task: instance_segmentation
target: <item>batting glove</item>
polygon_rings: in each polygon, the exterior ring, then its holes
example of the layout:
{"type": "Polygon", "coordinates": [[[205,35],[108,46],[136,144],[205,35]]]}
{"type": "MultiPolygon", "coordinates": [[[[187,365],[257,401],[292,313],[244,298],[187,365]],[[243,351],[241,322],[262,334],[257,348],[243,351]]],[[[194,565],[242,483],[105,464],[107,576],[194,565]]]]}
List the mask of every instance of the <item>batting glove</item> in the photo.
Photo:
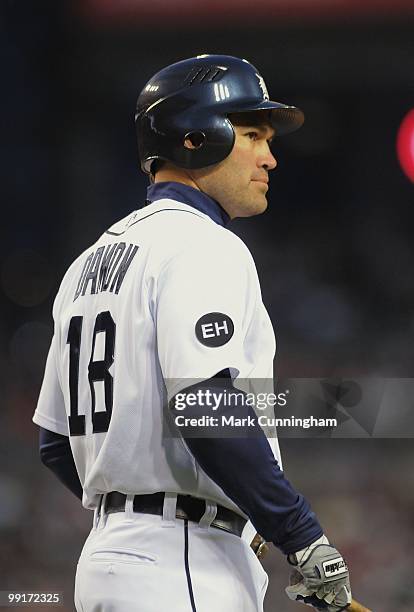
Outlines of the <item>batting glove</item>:
{"type": "Polygon", "coordinates": [[[323,536],[306,548],[293,554],[288,555],[288,562],[296,567],[290,577],[290,585],[285,589],[289,598],[295,601],[299,601],[316,609],[326,612],[338,612],[347,608],[352,600],[348,568],[345,561],[339,552],[330,544],[327,537],[323,536]]]}

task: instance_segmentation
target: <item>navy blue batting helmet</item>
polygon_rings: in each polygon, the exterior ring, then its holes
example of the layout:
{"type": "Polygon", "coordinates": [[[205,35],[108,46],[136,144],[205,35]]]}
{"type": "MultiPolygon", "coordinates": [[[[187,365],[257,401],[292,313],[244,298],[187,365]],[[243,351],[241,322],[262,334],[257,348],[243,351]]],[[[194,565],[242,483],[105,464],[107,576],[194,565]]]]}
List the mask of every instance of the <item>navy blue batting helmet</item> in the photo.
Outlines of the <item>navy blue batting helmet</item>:
{"type": "Polygon", "coordinates": [[[270,100],[264,79],[253,65],[246,60],[224,55],[202,55],[175,63],[161,70],[150,79],[138,98],[135,119],[138,141],[139,154],[142,170],[149,174],[154,160],[167,160],[182,168],[193,169],[205,167],[223,161],[230,153],[234,145],[235,133],[228,114],[269,109],[270,121],[277,135],[291,132],[303,125],[304,115],[300,109],[270,100]],[[190,149],[184,146],[187,137],[197,146],[190,149]]]}

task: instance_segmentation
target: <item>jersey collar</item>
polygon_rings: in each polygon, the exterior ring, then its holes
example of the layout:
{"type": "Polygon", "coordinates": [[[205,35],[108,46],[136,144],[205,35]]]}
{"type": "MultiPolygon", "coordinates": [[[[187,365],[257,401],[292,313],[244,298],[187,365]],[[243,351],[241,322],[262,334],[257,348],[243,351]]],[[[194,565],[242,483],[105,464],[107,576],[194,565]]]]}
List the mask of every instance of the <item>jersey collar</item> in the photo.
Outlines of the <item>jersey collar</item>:
{"type": "Polygon", "coordinates": [[[222,226],[228,225],[230,217],[216,201],[204,193],[190,186],[181,183],[168,181],[170,182],[160,182],[150,185],[147,190],[147,196],[146,205],[162,199],[170,199],[178,201],[191,206],[196,209],[209,216],[213,221],[222,226]]]}

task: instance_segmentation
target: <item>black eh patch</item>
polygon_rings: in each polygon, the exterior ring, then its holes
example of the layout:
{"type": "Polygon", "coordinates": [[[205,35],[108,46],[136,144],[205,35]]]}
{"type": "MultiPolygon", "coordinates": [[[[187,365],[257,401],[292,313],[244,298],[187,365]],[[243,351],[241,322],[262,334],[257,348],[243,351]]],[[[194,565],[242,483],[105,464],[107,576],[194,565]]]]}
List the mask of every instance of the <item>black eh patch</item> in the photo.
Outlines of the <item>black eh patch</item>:
{"type": "Polygon", "coordinates": [[[218,312],[212,312],[204,315],[198,320],[195,326],[195,330],[197,338],[203,345],[210,347],[217,347],[222,346],[230,340],[234,332],[234,325],[232,320],[228,315],[218,312]]]}

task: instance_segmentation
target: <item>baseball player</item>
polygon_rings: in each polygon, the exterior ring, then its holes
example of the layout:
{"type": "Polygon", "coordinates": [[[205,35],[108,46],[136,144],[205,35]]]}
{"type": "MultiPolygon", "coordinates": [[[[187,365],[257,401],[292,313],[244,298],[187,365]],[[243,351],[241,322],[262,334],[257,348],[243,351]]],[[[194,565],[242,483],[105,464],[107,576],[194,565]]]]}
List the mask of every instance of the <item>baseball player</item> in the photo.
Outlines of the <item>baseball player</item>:
{"type": "Polygon", "coordinates": [[[240,381],[272,380],[275,340],[271,323],[263,304],[255,265],[245,244],[225,227],[232,218],[261,214],[267,207],[268,174],[277,164],[269,146],[272,139],[301,127],[304,116],[299,109],[270,100],[263,77],[249,61],[228,56],[204,55],[171,64],[152,77],[138,97],[136,121],[141,169],[150,176],[147,204],[113,225],[68,268],[53,306],[54,332],[34,421],[40,428],[40,452],[42,460],[94,515],[93,526],[82,551],[76,572],[75,601],[77,612],[211,612],[261,612],[268,580],[258,558],[266,540],[279,548],[294,568],[287,594],[292,599],[329,612],[344,610],[351,601],[348,569],[340,553],[328,541],[306,499],[285,479],[276,437],[267,438],[251,405],[228,405],[224,400],[240,381]]]}

